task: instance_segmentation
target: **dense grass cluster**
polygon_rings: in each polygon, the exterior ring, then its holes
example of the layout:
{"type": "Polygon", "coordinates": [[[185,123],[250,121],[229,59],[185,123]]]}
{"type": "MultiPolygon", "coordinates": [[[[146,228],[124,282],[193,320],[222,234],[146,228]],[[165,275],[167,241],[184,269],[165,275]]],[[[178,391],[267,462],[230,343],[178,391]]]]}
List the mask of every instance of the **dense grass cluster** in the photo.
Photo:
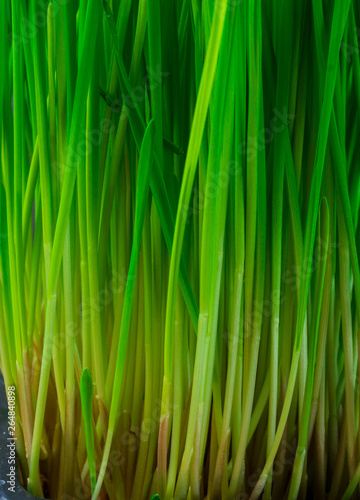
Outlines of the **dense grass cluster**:
{"type": "Polygon", "coordinates": [[[360,274],[359,270],[360,146],[360,1],[351,0],[4,0],[0,1],[0,138],[1,142],[0,229],[0,365],[7,385],[16,385],[17,451],[22,482],[31,493],[54,499],[146,500],[157,493],[161,499],[212,500],[323,498],[333,499],[359,497],[360,463],[359,389],[360,337],[360,274]]]}

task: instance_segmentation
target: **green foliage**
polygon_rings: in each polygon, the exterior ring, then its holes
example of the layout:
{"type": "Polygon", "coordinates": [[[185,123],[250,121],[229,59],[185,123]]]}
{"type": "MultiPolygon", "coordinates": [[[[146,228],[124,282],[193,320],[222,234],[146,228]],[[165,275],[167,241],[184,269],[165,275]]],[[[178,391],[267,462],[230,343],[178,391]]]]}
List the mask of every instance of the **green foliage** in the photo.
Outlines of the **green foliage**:
{"type": "Polygon", "coordinates": [[[235,498],[350,498],[359,492],[360,470],[359,395],[360,290],[359,243],[360,184],[359,149],[360,70],[359,1],[183,0],[7,0],[0,3],[0,366],[8,385],[16,385],[17,449],[24,486],[33,494],[58,498],[76,497],[79,488],[94,500],[99,498],[147,500],[235,498]]]}

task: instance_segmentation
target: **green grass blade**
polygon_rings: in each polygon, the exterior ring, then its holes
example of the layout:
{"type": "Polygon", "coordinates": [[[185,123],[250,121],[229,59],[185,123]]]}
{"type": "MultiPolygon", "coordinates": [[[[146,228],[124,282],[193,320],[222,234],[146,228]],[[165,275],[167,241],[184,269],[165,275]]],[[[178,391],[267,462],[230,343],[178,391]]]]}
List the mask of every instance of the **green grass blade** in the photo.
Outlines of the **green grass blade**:
{"type": "MultiPolygon", "coordinates": [[[[155,200],[161,223],[166,243],[168,248],[171,252],[174,231],[173,229],[174,225],[172,216],[173,212],[166,186],[156,153],[155,158],[154,166],[150,180],[150,186],[155,200]]],[[[120,79],[120,84],[123,91],[123,95],[132,96],[131,87],[121,55],[118,49],[118,40],[114,18],[110,7],[107,0],[103,0],[104,8],[109,22],[114,45],[116,53],[116,57],[120,79]]],[[[198,309],[187,272],[183,260],[181,260],[181,276],[180,281],[191,319],[196,330],[197,329],[198,309]]],[[[127,107],[128,116],[138,150],[140,149],[145,127],[145,123],[136,101],[132,101],[132,106],[127,107]]]]}
{"type": "Polygon", "coordinates": [[[97,483],[92,499],[96,500],[100,491],[104,477],[109,456],[115,427],[120,394],[126,351],[130,323],[136,272],[147,203],[148,198],[149,184],[153,161],[155,138],[155,122],[151,121],[146,129],[140,153],[137,184],[134,235],[126,287],[122,314],[117,358],[114,379],[113,391],[110,410],[108,430],[103,456],[97,483]]]}
{"type": "Polygon", "coordinates": [[[80,390],[82,413],[85,430],[85,437],[91,484],[91,492],[94,492],[96,481],[96,463],[94,439],[93,418],[92,410],[93,406],[93,382],[89,368],[85,368],[82,373],[80,380],[80,390]]]}
{"type": "Polygon", "coordinates": [[[79,75],[76,83],[76,87],[73,112],[63,186],[53,244],[52,258],[50,264],[48,285],[43,354],[40,379],[39,396],[36,407],[33,442],[30,457],[30,473],[28,485],[29,491],[33,494],[39,493],[36,479],[38,475],[40,448],[46,401],[46,397],[50,372],[56,310],[56,293],[67,227],[75,184],[76,170],[72,156],[77,147],[81,131],[81,126],[84,122],[84,101],[88,88],[92,66],[89,62],[93,60],[95,48],[96,35],[100,18],[101,8],[96,0],[88,1],[83,48],[79,60],[79,75]]]}

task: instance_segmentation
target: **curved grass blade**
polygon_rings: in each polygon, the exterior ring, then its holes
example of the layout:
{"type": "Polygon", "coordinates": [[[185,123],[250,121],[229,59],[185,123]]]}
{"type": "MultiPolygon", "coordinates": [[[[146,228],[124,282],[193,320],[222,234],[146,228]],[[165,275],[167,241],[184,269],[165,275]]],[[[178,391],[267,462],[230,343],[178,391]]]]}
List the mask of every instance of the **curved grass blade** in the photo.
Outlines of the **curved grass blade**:
{"type": "Polygon", "coordinates": [[[79,70],[76,88],[66,164],[66,168],[53,244],[52,256],[50,266],[48,284],[43,353],[39,387],[39,395],[36,407],[33,440],[30,456],[30,468],[28,485],[29,491],[33,494],[40,494],[37,481],[39,466],[40,449],[46,402],[46,398],[49,380],[56,314],[57,287],[60,271],[66,233],[71,208],[76,176],[76,165],[72,160],[72,153],[76,148],[81,132],[81,126],[85,115],[83,103],[84,96],[86,96],[91,74],[92,66],[89,62],[93,60],[95,45],[101,10],[97,0],[89,0],[87,7],[87,14],[83,46],[87,48],[82,50],[79,59],[79,70]]]}
{"type": "Polygon", "coordinates": [[[153,119],[147,127],[145,132],[143,141],[141,146],[137,181],[134,236],[123,306],[117,357],[114,382],[111,402],[108,428],[101,466],[95,490],[93,493],[92,500],[97,499],[104,479],[114,433],[119,402],[123,371],[124,367],[127,343],[130,323],[136,272],[147,203],[148,198],[150,175],[153,161],[155,138],[155,123],[153,119]]]}
{"type": "Polygon", "coordinates": [[[295,342],[287,390],[273,445],[268,454],[264,468],[250,498],[254,500],[259,497],[266,483],[269,471],[275,458],[285,427],[295,386],[296,377],[299,363],[303,329],[311,275],[307,271],[307,267],[312,257],[315,239],[316,226],[322,177],[326,151],[336,79],[336,73],[335,69],[346,20],[350,6],[350,0],[344,2],[337,0],[335,4],[332,24],[329,50],[326,73],[325,86],[320,121],[315,161],[315,165],[311,188],[309,205],[306,223],[300,289],[296,326],[295,342]]]}
{"type": "MultiPolygon", "coordinates": [[[[106,0],[103,0],[104,9],[108,19],[116,55],[120,84],[123,95],[129,96],[132,105],[126,108],[130,124],[138,150],[140,150],[145,128],[145,123],[136,101],[131,99],[132,94],[130,81],[127,76],[125,66],[121,55],[118,49],[118,39],[114,17],[110,6],[106,0]]],[[[150,187],[153,194],[160,220],[164,237],[170,253],[172,249],[174,232],[173,207],[170,202],[163,175],[157,154],[155,152],[155,159],[150,180],[150,187]]],[[[193,325],[196,332],[199,312],[198,308],[185,265],[183,259],[181,259],[180,268],[180,283],[193,325]]]]}
{"type": "MultiPolygon", "coordinates": [[[[312,319],[308,366],[303,410],[301,416],[299,438],[290,486],[289,498],[296,498],[298,494],[303,471],[306,453],[306,446],[310,414],[313,390],[316,356],[318,344],[318,340],[320,320],[327,259],[323,259],[320,263],[317,279],[316,286],[314,315],[312,319]]],[[[326,256],[328,251],[330,228],[330,222],[329,207],[326,198],[323,198],[320,205],[319,216],[319,236],[324,246],[326,256]]]]}

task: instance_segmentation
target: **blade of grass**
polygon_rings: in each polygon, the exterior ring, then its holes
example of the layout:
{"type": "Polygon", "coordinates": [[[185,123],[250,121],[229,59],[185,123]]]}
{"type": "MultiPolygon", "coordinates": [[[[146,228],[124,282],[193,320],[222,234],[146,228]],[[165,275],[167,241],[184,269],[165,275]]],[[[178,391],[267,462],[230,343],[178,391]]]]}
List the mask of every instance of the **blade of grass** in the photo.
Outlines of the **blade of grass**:
{"type": "MultiPolygon", "coordinates": [[[[307,373],[304,401],[304,407],[301,416],[299,437],[290,486],[290,490],[289,494],[290,498],[296,498],[299,492],[300,485],[306,453],[306,447],[313,389],[315,367],[321,311],[326,265],[326,258],[320,262],[316,280],[315,309],[310,330],[312,335],[311,336],[309,350],[309,367],[307,373]]],[[[320,203],[319,216],[319,236],[325,249],[325,253],[327,256],[329,241],[329,208],[326,198],[323,198],[320,203]]]]}
{"type": "MultiPolygon", "coordinates": [[[[171,206],[166,188],[164,179],[158,161],[156,153],[155,158],[154,166],[150,180],[150,186],[155,199],[165,239],[169,250],[172,248],[173,223],[171,206]]],[[[116,53],[116,58],[123,94],[132,97],[131,87],[129,82],[121,55],[118,49],[116,28],[112,13],[107,0],[103,0],[104,8],[110,24],[111,32],[116,53]]],[[[197,305],[191,287],[187,272],[183,261],[181,261],[181,277],[180,281],[184,295],[194,327],[197,328],[198,312],[197,305]]],[[[143,136],[145,125],[144,120],[135,101],[132,101],[132,106],[129,106],[126,110],[138,149],[139,151],[143,136]]],[[[106,241],[106,232],[101,237],[101,241],[106,241]]],[[[121,118],[125,121],[126,116],[121,118]]]]}
{"type": "Polygon", "coordinates": [[[85,430],[85,436],[88,462],[89,466],[91,486],[91,492],[94,492],[96,481],[96,470],[95,447],[94,440],[93,417],[92,411],[93,401],[93,382],[89,368],[85,368],[82,373],[80,380],[80,394],[81,398],[82,414],[85,430]]]}
{"type": "MultiPolygon", "coordinates": [[[[34,428],[33,444],[30,456],[30,473],[28,485],[29,491],[33,494],[40,493],[36,483],[39,465],[39,457],[42,428],[44,417],[47,391],[50,371],[56,308],[56,293],[67,225],[70,213],[76,173],[76,168],[72,161],[72,155],[77,146],[84,117],[83,104],[89,83],[92,65],[88,62],[93,60],[96,36],[101,9],[95,0],[90,0],[87,7],[86,22],[83,48],[79,61],[79,75],[77,80],[69,141],[64,180],[53,244],[52,258],[50,264],[48,283],[43,355],[40,378],[39,395],[36,408],[34,428]]],[[[45,242],[44,244],[45,251],[47,248],[45,242]]]]}
{"type": "Polygon", "coordinates": [[[111,402],[108,428],[103,455],[102,461],[95,489],[92,496],[92,500],[97,500],[105,474],[112,443],[117,417],[117,413],[125,359],[126,350],[131,314],[135,280],[135,274],[137,266],[148,195],[150,175],[153,162],[154,143],[155,131],[155,122],[151,121],[147,126],[140,152],[137,187],[135,218],[134,237],[126,286],[121,324],[119,341],[112,398],[111,402]]]}
{"type": "Polygon", "coordinates": [[[300,298],[297,317],[295,342],[288,387],[279,423],[272,448],[268,454],[265,466],[251,496],[255,500],[260,495],[268,476],[268,472],[275,457],[285,426],[291,402],[299,360],[300,351],[310,279],[307,269],[312,255],[314,244],[319,195],[321,186],[322,173],[324,164],[328,134],[330,123],[332,104],[334,94],[336,78],[335,66],[350,5],[348,0],[344,5],[337,0],[335,3],[326,73],[324,96],[322,106],[316,155],[316,160],[313,179],[311,185],[311,191],[305,232],[304,251],[300,289],[300,298]]]}

